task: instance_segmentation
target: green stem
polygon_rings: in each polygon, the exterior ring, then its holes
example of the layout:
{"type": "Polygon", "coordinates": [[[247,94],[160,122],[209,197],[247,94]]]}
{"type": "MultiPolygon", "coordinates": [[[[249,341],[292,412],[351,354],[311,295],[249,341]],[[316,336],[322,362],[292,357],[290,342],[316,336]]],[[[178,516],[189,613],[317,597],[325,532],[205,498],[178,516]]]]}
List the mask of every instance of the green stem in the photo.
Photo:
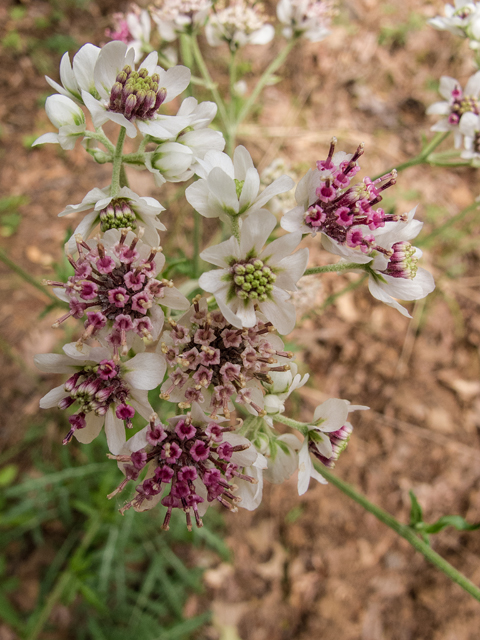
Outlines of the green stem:
{"type": "Polygon", "coordinates": [[[113,159],[112,180],[110,190],[110,197],[116,197],[120,189],[120,179],[122,164],[123,155],[122,154],[126,133],[126,127],[121,127],[117,143],[115,150],[113,159]]]}
{"type": "Polygon", "coordinates": [[[44,285],[39,282],[33,277],[14,262],[9,258],[1,248],[0,251],[0,260],[13,271],[27,282],[39,290],[53,302],[57,303],[60,307],[62,305],[61,301],[47,290],[44,285]]]}
{"type": "Polygon", "coordinates": [[[419,155],[395,167],[393,167],[388,171],[383,172],[374,178],[375,179],[391,172],[394,168],[398,173],[413,166],[428,163],[428,157],[450,134],[450,132],[439,132],[434,137],[422,150],[419,155]]]}
{"type": "Polygon", "coordinates": [[[480,601],[480,589],[461,573],[434,551],[431,548],[427,543],[423,542],[409,526],[402,524],[387,512],[371,502],[362,494],[357,491],[354,487],[344,482],[324,467],[314,463],[315,468],[325,479],[359,504],[367,511],[373,515],[381,522],[392,529],[406,540],[429,561],[446,574],[450,579],[458,584],[478,601],[480,601]]]}
{"type": "Polygon", "coordinates": [[[238,216],[236,216],[231,218],[232,224],[232,228],[233,236],[238,240],[236,241],[240,242],[240,234],[239,221],[238,216]]]}
{"type": "Polygon", "coordinates": [[[341,263],[333,264],[322,266],[309,268],[304,272],[303,276],[313,275],[321,273],[341,272],[350,270],[357,269],[365,270],[365,264],[356,263],[352,262],[353,263],[341,263]]]}
{"type": "Polygon", "coordinates": [[[217,104],[222,121],[226,130],[228,130],[230,124],[225,104],[217,88],[217,86],[213,81],[207,67],[198,44],[195,34],[190,36],[193,54],[194,58],[202,76],[204,79],[208,88],[211,92],[217,104]]]}
{"type": "Polygon", "coordinates": [[[236,126],[238,126],[248,115],[264,87],[270,80],[276,71],[283,63],[298,40],[298,37],[293,37],[280,52],[277,57],[273,60],[258,81],[250,96],[243,106],[236,120],[236,126]]]}
{"type": "Polygon", "coordinates": [[[133,152],[135,153],[128,154],[123,156],[123,158],[122,162],[126,164],[130,164],[140,166],[138,165],[143,165],[145,162],[145,153],[143,152],[133,152]]]}
{"type": "Polygon", "coordinates": [[[119,177],[120,183],[120,187],[129,187],[128,176],[127,178],[125,167],[123,163],[121,164],[120,173],[120,179],[119,177]]]}
{"type": "Polygon", "coordinates": [[[304,423],[288,418],[282,414],[277,414],[270,416],[274,421],[279,422],[286,425],[299,431],[305,436],[308,432],[308,424],[304,423]]]}
{"type": "Polygon", "coordinates": [[[108,151],[113,154],[115,151],[115,147],[102,131],[102,133],[89,131],[85,131],[84,136],[89,139],[94,139],[103,144],[108,151]]]}
{"type": "Polygon", "coordinates": [[[457,214],[438,227],[434,229],[428,234],[416,241],[417,246],[422,246],[428,244],[428,242],[441,234],[447,229],[452,226],[456,223],[460,221],[473,211],[477,210],[480,206],[476,201],[461,211],[457,214]]]}

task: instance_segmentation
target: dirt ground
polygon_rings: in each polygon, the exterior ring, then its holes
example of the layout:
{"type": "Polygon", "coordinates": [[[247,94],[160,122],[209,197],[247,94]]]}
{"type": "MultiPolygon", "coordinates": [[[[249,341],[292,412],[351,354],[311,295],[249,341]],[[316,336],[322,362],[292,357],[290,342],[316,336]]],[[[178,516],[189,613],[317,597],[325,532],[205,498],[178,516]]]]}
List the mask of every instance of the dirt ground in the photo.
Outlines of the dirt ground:
{"type": "MultiPolygon", "coordinates": [[[[353,415],[354,433],[335,470],[340,477],[358,487],[369,499],[407,523],[410,488],[416,493],[428,522],[452,513],[480,522],[480,336],[479,213],[474,213],[441,237],[424,253],[424,265],[434,273],[438,289],[428,300],[411,305],[412,321],[372,299],[365,286],[345,294],[323,312],[308,314],[290,338],[300,346],[298,359],[313,376],[300,395],[300,417],[308,418],[318,403],[331,396],[370,406],[371,411],[353,415]]],[[[210,561],[205,577],[215,616],[213,625],[204,632],[204,638],[230,640],[478,640],[480,624],[480,605],[428,563],[405,542],[333,487],[315,485],[299,500],[295,477],[281,486],[266,486],[261,509],[227,516],[228,542],[234,553],[233,565],[210,561]]],[[[360,177],[381,173],[419,153],[421,137],[435,121],[425,115],[426,107],[438,99],[433,81],[450,74],[464,84],[475,68],[467,45],[426,25],[426,19],[443,12],[443,3],[414,0],[389,4],[375,0],[344,1],[334,31],[323,43],[302,45],[291,56],[280,83],[265,89],[263,107],[254,124],[244,125],[239,138],[262,168],[280,154],[300,175],[326,154],[332,134],[348,152],[362,141],[367,145],[360,177]]],[[[29,202],[20,207],[22,219],[16,232],[0,241],[8,256],[37,278],[52,276],[52,263],[58,261],[69,220],[56,218],[66,204],[80,202],[88,189],[108,183],[109,169],[94,164],[80,146],[67,154],[50,144],[31,152],[25,140],[51,129],[40,102],[49,92],[41,71],[24,50],[0,49],[1,86],[0,193],[3,197],[25,195],[29,202]]],[[[51,329],[52,316],[38,319],[47,300],[42,292],[25,283],[0,262],[0,293],[2,449],[19,441],[50,381],[40,379],[32,364],[33,353],[52,351],[61,335],[51,329]]],[[[477,170],[414,167],[400,174],[397,186],[388,191],[401,212],[419,204],[417,217],[425,221],[425,235],[478,197],[477,170]]],[[[447,530],[433,537],[432,547],[475,583],[480,585],[480,534],[447,530]]],[[[101,43],[113,2],[91,4],[92,22],[69,5],[62,28],[79,42],[101,43]]],[[[315,299],[317,306],[357,277],[329,275],[305,287],[300,300],[315,299]]],[[[20,30],[33,38],[37,18],[47,13],[50,5],[39,0],[25,0],[27,11],[20,30]]],[[[261,69],[270,60],[277,45],[247,50],[254,69],[261,69]]],[[[136,191],[163,199],[148,176],[134,173],[136,191]]],[[[13,0],[4,0],[0,9],[0,37],[9,31],[13,0]]],[[[312,265],[330,262],[315,240],[309,240],[312,265]]],[[[188,615],[198,614],[201,601],[194,595],[188,603],[188,615]]],[[[57,57],[48,73],[57,79],[57,57]]]]}

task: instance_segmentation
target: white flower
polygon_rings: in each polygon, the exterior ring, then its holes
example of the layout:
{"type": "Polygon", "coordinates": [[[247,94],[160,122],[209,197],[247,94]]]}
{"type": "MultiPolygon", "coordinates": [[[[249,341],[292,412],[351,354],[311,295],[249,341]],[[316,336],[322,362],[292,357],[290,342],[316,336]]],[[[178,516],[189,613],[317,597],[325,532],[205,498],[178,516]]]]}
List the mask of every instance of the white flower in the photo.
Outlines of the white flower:
{"type": "MultiPolygon", "coordinates": [[[[288,433],[277,436],[272,432],[263,440],[260,452],[265,456],[268,466],[263,472],[264,479],[271,483],[279,484],[290,478],[293,473],[298,469],[298,452],[302,444],[295,434],[288,433]]],[[[264,417],[264,421],[268,424],[268,420],[264,417]]]]}
{"type": "Polygon", "coordinates": [[[72,428],[63,441],[68,444],[73,435],[81,442],[87,444],[98,436],[104,424],[109,449],[114,454],[118,453],[126,442],[125,426],[131,426],[131,419],[136,411],[147,420],[154,411],[148,401],[147,391],[153,389],[162,382],[167,364],[162,356],[152,353],[141,353],[117,365],[112,359],[110,351],[104,348],[88,348],[85,344],[83,354],[77,351],[75,343],[65,345],[63,349],[66,355],[48,354],[40,354],[35,357],[35,364],[42,371],[50,373],[67,373],[71,375],[65,383],[53,389],[40,400],[40,407],[45,409],[57,406],[64,409],[78,403],[78,410],[69,419],[72,428]]]}
{"type": "Polygon", "coordinates": [[[266,44],[272,40],[275,34],[273,26],[265,23],[268,18],[263,14],[263,6],[250,0],[231,0],[227,6],[218,2],[210,16],[205,31],[208,43],[212,46],[217,46],[226,41],[232,51],[247,44],[266,44]]]}
{"type": "Polygon", "coordinates": [[[98,95],[95,88],[94,75],[94,69],[101,49],[89,43],[81,47],[73,59],[73,67],[71,63],[68,52],[63,55],[60,65],[60,75],[62,86],[45,75],[45,77],[49,85],[61,94],[83,104],[82,91],[85,91],[93,95],[98,95]]]}
{"type": "Polygon", "coordinates": [[[64,150],[72,150],[79,136],[82,136],[86,128],[86,123],[85,116],[81,108],[71,99],[63,95],[55,95],[47,97],[45,108],[48,117],[54,126],[59,130],[58,134],[54,133],[47,133],[39,137],[31,146],[47,143],[58,143],[64,150]]]}
{"type": "Polygon", "coordinates": [[[166,228],[158,219],[158,214],[165,209],[158,201],[150,197],[140,197],[127,187],[122,187],[115,198],[109,196],[109,186],[102,189],[96,187],[86,195],[80,204],[68,205],[59,215],[60,217],[74,213],[94,209],[85,216],[66,245],[67,252],[74,253],[76,249],[75,235],[81,235],[85,240],[99,223],[103,232],[113,228],[143,228],[143,241],[151,246],[155,247],[159,245],[159,239],[158,230],[165,232],[166,228]]]}
{"type": "Polygon", "coordinates": [[[318,42],[322,40],[330,33],[329,28],[333,12],[333,2],[326,0],[280,0],[277,5],[277,16],[280,22],[286,25],[283,31],[283,35],[289,39],[295,36],[302,36],[313,42],[318,42]]]}
{"type": "Polygon", "coordinates": [[[446,76],[441,76],[439,91],[445,101],[434,103],[427,110],[427,114],[443,115],[447,117],[441,120],[431,127],[431,131],[437,131],[441,132],[454,131],[455,141],[455,148],[459,148],[462,143],[462,135],[459,124],[466,114],[471,113],[478,115],[480,112],[480,105],[479,101],[480,91],[480,71],[469,78],[463,92],[457,80],[446,76]]]}
{"type": "Polygon", "coordinates": [[[447,30],[453,34],[468,38],[474,37],[476,40],[480,34],[476,33],[477,29],[476,24],[478,17],[479,5],[475,2],[468,0],[454,0],[454,5],[447,4],[444,9],[446,17],[436,16],[428,21],[430,25],[439,30],[447,30]]]}
{"type": "Polygon", "coordinates": [[[126,128],[127,135],[132,138],[136,137],[138,128],[142,134],[168,140],[188,125],[188,120],[175,116],[160,115],[158,110],[161,105],[170,101],[180,94],[190,83],[190,70],[180,65],[166,71],[157,65],[158,54],[153,52],[147,56],[138,72],[134,71],[135,50],[122,42],[112,41],[105,45],[98,56],[94,71],[96,96],[82,90],[82,98],[91,114],[95,127],[101,126],[110,120],[126,128]]]}
{"type": "Polygon", "coordinates": [[[276,180],[259,194],[260,178],[249,153],[242,145],[235,149],[233,161],[225,154],[217,151],[208,151],[203,159],[198,159],[198,166],[196,172],[200,179],[186,189],[186,200],[202,215],[206,217],[219,217],[225,221],[231,216],[248,215],[261,209],[271,198],[292,188],[294,183],[292,179],[285,175],[276,180]]]}
{"type": "Polygon", "coordinates": [[[149,171],[153,173],[156,185],[160,186],[167,181],[170,182],[182,182],[188,180],[193,174],[193,170],[190,169],[191,165],[194,160],[193,152],[189,147],[177,142],[165,142],[160,145],[152,152],[146,153],[145,165],[149,171]]]}
{"type": "Polygon", "coordinates": [[[348,414],[355,410],[366,410],[370,407],[358,405],[351,405],[347,400],[330,399],[316,407],[313,418],[313,424],[309,427],[298,455],[299,468],[298,479],[298,492],[301,496],[307,491],[311,477],[323,484],[327,483],[321,474],[314,468],[310,453],[311,453],[327,466],[333,466],[348,442],[352,429],[351,425],[347,422],[348,414]]]}
{"type": "MultiPolygon", "coordinates": [[[[285,410],[285,402],[292,393],[306,384],[309,378],[309,374],[305,374],[303,377],[297,373],[298,369],[296,363],[291,363],[289,371],[281,372],[272,372],[269,374],[272,380],[272,384],[264,383],[267,394],[264,398],[264,410],[269,414],[283,413],[285,410]]],[[[269,426],[273,426],[273,419],[267,415],[264,419],[269,426]]]]}
{"type": "Polygon", "coordinates": [[[211,0],[161,0],[155,4],[161,6],[151,5],[150,9],[153,19],[157,25],[159,33],[163,40],[172,41],[178,37],[178,34],[191,30],[195,30],[204,25],[211,6],[211,0]]]}
{"type": "Polygon", "coordinates": [[[295,291],[297,282],[304,272],[308,261],[308,249],[302,249],[290,255],[301,241],[301,233],[287,234],[275,240],[263,248],[266,242],[276,225],[276,220],[272,213],[260,211],[246,219],[242,226],[240,243],[233,237],[218,245],[205,250],[201,255],[202,259],[222,268],[204,273],[199,280],[199,285],[206,291],[213,293],[221,311],[231,324],[238,327],[253,327],[257,322],[257,308],[273,325],[282,334],[287,334],[294,328],[296,319],[295,307],[287,301],[290,297],[287,291],[295,291]]]}
{"type": "Polygon", "coordinates": [[[370,268],[369,283],[370,293],[376,298],[389,306],[398,310],[404,316],[411,317],[407,310],[393,298],[398,298],[402,300],[417,300],[425,297],[436,287],[432,275],[424,269],[417,266],[418,261],[422,254],[421,250],[411,245],[408,241],[417,236],[424,224],[414,218],[416,207],[407,214],[407,221],[388,222],[384,228],[375,230],[374,235],[377,249],[367,256],[357,250],[338,243],[322,234],[322,244],[326,250],[342,257],[338,264],[343,264],[347,262],[355,262],[359,264],[368,264],[370,268]]]}
{"type": "Polygon", "coordinates": [[[127,44],[135,50],[135,63],[140,61],[145,52],[151,51],[150,41],[151,25],[150,17],[148,11],[140,9],[137,5],[131,4],[129,13],[113,13],[114,31],[107,29],[105,34],[113,40],[117,40],[127,44]]]}
{"type": "Polygon", "coordinates": [[[461,154],[461,157],[470,160],[477,161],[480,157],[480,116],[476,115],[473,113],[466,113],[461,119],[459,127],[461,133],[464,137],[464,149],[461,154]]]}

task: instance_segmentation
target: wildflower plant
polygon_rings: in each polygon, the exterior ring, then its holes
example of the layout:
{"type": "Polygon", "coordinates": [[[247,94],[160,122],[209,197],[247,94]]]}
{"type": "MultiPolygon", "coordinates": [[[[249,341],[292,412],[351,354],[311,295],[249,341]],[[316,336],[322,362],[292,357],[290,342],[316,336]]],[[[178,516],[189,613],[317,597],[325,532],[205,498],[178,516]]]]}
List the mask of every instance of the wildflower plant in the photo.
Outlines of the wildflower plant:
{"type": "MultiPolygon", "coordinates": [[[[352,495],[331,472],[353,432],[349,413],[368,407],[351,405],[346,399],[330,399],[319,406],[305,423],[287,416],[289,395],[308,381],[281,337],[293,331],[297,319],[293,298],[300,280],[329,272],[355,271],[367,275],[371,295],[409,317],[408,311],[396,300],[420,300],[434,289],[433,276],[419,265],[421,251],[410,243],[422,229],[415,212],[393,212],[382,209],[382,193],[396,184],[397,170],[356,181],[365,145],[349,148],[333,138],[329,148],[296,185],[295,206],[278,220],[266,207],[271,199],[291,191],[295,182],[284,174],[264,188],[248,149],[235,144],[237,127],[250,113],[262,90],[299,39],[318,42],[327,36],[334,8],[331,2],[280,0],[276,11],[287,42],[246,98],[239,100],[237,58],[245,44],[266,45],[275,35],[260,4],[237,0],[228,3],[166,0],[144,11],[136,9],[124,16],[116,15],[105,46],[84,45],[70,63],[68,53],[61,59],[60,82],[46,79],[58,93],[46,100],[47,116],[58,131],[42,135],[34,144],[57,143],[69,151],[79,139],[96,162],[113,165],[110,185],[93,185],[80,204],[70,205],[58,215],[85,214],[65,248],[74,272],[66,282],[48,281],[54,292],[70,309],[54,326],[74,318],[83,322],[77,341],[64,346],[64,355],[50,354],[36,356],[40,369],[65,375],[65,381],[41,399],[41,407],[70,410],[70,429],[62,443],[92,441],[104,427],[110,455],[124,477],[108,497],[124,501],[119,511],[165,509],[163,528],[168,529],[173,510],[184,511],[187,528],[200,527],[208,504],[217,502],[230,511],[260,506],[264,479],[281,483],[298,470],[298,493],[305,494],[312,478],[321,483],[330,481],[352,495]],[[170,234],[162,220],[163,204],[128,187],[125,165],[150,172],[158,189],[166,182],[182,183],[196,177],[186,188],[187,216],[194,219],[195,234],[188,287],[175,269],[174,258],[163,251],[160,241],[170,234]],[[227,43],[230,57],[230,94],[226,96],[214,85],[196,38],[203,27],[210,46],[227,43]],[[162,39],[175,43],[178,38],[185,63],[201,74],[191,82],[191,69],[184,65],[164,64],[166,54],[152,49],[150,15],[162,39]],[[309,252],[301,243],[308,234],[340,260],[328,266],[308,268],[309,252]],[[199,84],[210,90],[215,102],[199,102],[190,94],[173,114],[164,106],[199,84]],[[219,230],[202,248],[201,218],[213,218],[219,230]],[[124,152],[126,136],[136,143],[135,151],[124,152]],[[115,140],[105,134],[104,125],[116,134],[115,140]],[[211,126],[218,111],[217,129],[211,126]]],[[[464,91],[449,78],[442,83],[444,101],[430,110],[448,117],[436,130],[469,140],[470,149],[476,149],[478,120],[478,73],[464,91]]],[[[433,21],[434,26],[472,32],[475,3],[457,3],[458,7],[443,21],[433,21]]],[[[388,521],[383,512],[354,492],[354,497],[379,518],[388,521]]],[[[421,161],[430,161],[436,141],[421,155],[421,161]]],[[[418,547],[418,538],[401,533],[418,547]]]]}

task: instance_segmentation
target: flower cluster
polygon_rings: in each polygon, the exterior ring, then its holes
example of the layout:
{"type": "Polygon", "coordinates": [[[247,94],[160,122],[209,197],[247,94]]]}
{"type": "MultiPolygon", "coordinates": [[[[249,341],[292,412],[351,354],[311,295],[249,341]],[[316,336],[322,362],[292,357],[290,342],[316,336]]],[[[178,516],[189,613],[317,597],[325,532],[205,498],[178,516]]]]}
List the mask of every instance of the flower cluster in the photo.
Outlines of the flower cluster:
{"type": "MultiPolygon", "coordinates": [[[[85,323],[77,341],[64,346],[64,354],[37,355],[36,363],[43,372],[67,374],[66,380],[43,397],[41,407],[68,410],[70,428],[63,441],[89,443],[104,429],[111,458],[116,460],[125,478],[109,497],[117,496],[131,480],[136,484],[135,494],[119,510],[147,510],[160,503],[166,510],[163,528],[168,529],[173,509],[184,511],[188,528],[200,525],[207,506],[216,501],[231,511],[257,508],[262,498],[263,478],[280,483],[298,470],[298,491],[303,495],[311,478],[325,482],[313,460],[326,468],[334,465],[352,433],[348,412],[362,408],[334,398],[318,406],[310,422],[300,423],[285,416],[288,397],[307,382],[281,338],[296,327],[296,307],[291,298],[301,278],[316,271],[307,269],[309,249],[298,248],[304,235],[321,233],[323,247],[342,258],[337,266],[368,271],[370,292],[377,298],[409,315],[394,298],[417,299],[433,288],[432,276],[417,265],[421,252],[408,242],[421,230],[413,211],[399,216],[379,208],[382,192],[395,183],[396,173],[352,184],[364,146],[360,145],[352,155],[336,151],[334,139],[327,156],[298,183],[295,196],[298,206],[283,216],[280,230],[275,216],[264,207],[276,197],[291,190],[295,182],[276,168],[274,180],[262,190],[259,174],[248,151],[241,146],[227,156],[224,136],[210,127],[218,106],[188,97],[173,116],[162,109],[188,86],[191,71],[181,65],[162,70],[155,51],[136,67],[138,51],[148,50],[145,12],[134,10],[137,22],[130,15],[117,17],[113,40],[100,49],[86,44],[72,60],[65,54],[60,69],[61,84],[47,80],[59,93],[46,100],[47,115],[59,132],[44,134],[35,143],[54,142],[71,149],[79,137],[96,162],[113,164],[111,185],[92,189],[79,204],[68,205],[59,215],[84,215],[65,248],[73,272],[66,281],[46,281],[68,309],[54,326],[74,318],[85,323]],[[200,252],[201,237],[197,234],[192,261],[172,259],[160,246],[160,234],[168,231],[158,217],[165,208],[153,197],[138,195],[125,184],[125,164],[150,172],[157,186],[198,177],[185,191],[190,213],[223,222],[223,242],[212,230],[210,245],[200,252]],[[118,139],[112,143],[101,127],[108,122],[120,125],[118,139]],[[125,135],[134,138],[143,138],[135,151],[124,153],[125,135]],[[278,434],[275,426],[279,421],[302,434],[303,442],[292,433],[278,434]],[[217,268],[201,273],[200,258],[217,268]],[[89,111],[96,131],[88,130],[85,109],[89,111]],[[188,279],[174,287],[175,276],[187,274],[188,279]]],[[[216,4],[206,27],[210,42],[227,41],[232,51],[244,43],[266,42],[273,33],[258,5],[236,0],[227,6],[216,4]]],[[[329,2],[282,3],[281,13],[290,23],[294,36],[320,40],[332,7],[329,2]]],[[[167,2],[155,9],[155,20],[173,35],[182,32],[190,36],[204,20],[211,3],[202,1],[167,2]]],[[[477,109],[475,99],[457,96],[449,108],[465,117],[477,109]]]]}
{"type": "Polygon", "coordinates": [[[429,24],[440,30],[445,30],[470,40],[469,44],[472,49],[480,49],[480,3],[469,0],[454,0],[454,5],[447,4],[445,7],[445,17],[437,16],[429,20],[429,24]]]}
{"type": "Polygon", "coordinates": [[[329,28],[331,20],[335,12],[334,7],[334,3],[329,0],[280,0],[277,5],[277,16],[280,22],[286,25],[283,30],[283,35],[288,38],[303,36],[312,42],[318,42],[322,40],[330,33],[329,28]]]}

